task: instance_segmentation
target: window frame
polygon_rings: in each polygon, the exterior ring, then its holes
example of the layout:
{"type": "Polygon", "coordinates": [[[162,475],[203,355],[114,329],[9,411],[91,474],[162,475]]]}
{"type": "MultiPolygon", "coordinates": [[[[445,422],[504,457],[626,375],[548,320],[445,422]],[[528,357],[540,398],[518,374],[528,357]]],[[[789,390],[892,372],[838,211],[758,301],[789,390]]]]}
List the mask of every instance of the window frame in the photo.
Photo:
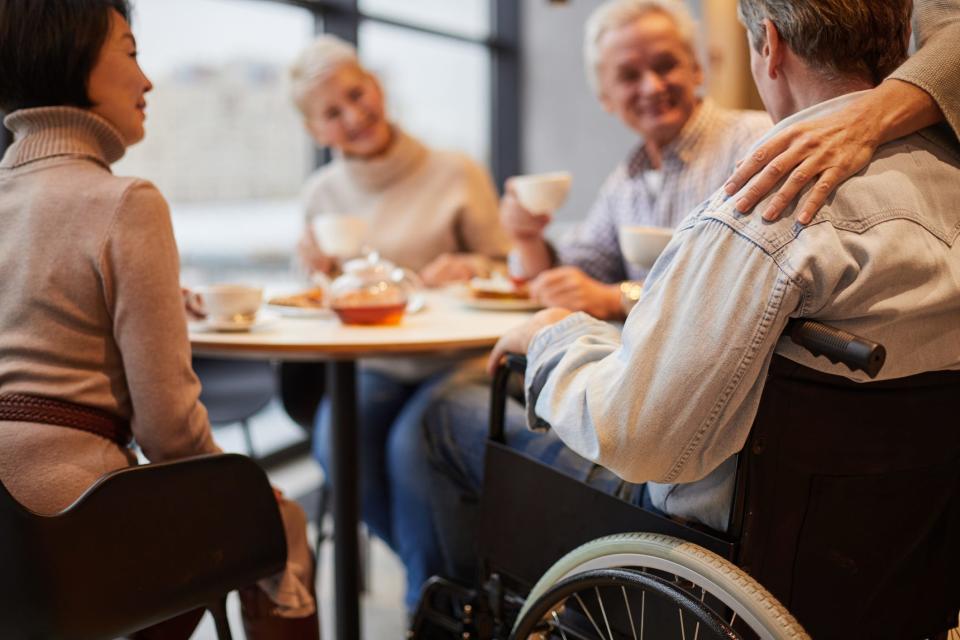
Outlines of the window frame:
{"type": "MultiPolygon", "coordinates": [[[[520,64],[521,46],[520,3],[515,0],[487,0],[491,13],[491,33],[485,38],[475,38],[442,30],[366,14],[358,8],[358,0],[258,0],[292,5],[309,10],[314,16],[317,31],[332,33],[355,44],[358,40],[359,24],[365,20],[431,35],[484,46],[491,57],[491,68],[489,92],[490,136],[489,142],[491,171],[497,185],[502,185],[507,177],[520,173],[521,135],[521,90],[520,64]]],[[[4,127],[0,127],[0,155],[12,142],[12,134],[4,127]]],[[[319,165],[329,159],[328,154],[320,152],[317,159],[319,165]]]]}
{"type": "MultiPolygon", "coordinates": [[[[368,21],[421,33],[484,46],[492,60],[489,91],[490,101],[488,108],[490,119],[489,143],[491,172],[497,185],[502,185],[508,177],[520,173],[521,136],[520,47],[521,41],[520,8],[517,0],[488,0],[490,11],[490,34],[485,38],[476,38],[429,27],[367,14],[359,8],[359,0],[266,0],[306,8],[314,13],[318,32],[330,33],[357,45],[360,22],[368,21]]],[[[318,164],[329,160],[329,151],[324,151],[319,154],[318,164]]]]}

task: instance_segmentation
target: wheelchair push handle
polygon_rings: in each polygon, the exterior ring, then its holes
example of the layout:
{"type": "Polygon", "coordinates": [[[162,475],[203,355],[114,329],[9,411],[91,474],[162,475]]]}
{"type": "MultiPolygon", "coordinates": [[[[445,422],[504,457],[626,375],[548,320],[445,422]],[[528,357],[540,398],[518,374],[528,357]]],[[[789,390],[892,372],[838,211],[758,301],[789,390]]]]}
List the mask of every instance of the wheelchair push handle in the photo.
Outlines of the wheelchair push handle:
{"type": "Polygon", "coordinates": [[[789,321],[786,332],[794,343],[806,349],[814,355],[827,357],[831,362],[845,364],[851,371],[860,370],[874,379],[884,365],[886,353],[884,346],[840,329],[809,319],[796,318],[789,321]]]}

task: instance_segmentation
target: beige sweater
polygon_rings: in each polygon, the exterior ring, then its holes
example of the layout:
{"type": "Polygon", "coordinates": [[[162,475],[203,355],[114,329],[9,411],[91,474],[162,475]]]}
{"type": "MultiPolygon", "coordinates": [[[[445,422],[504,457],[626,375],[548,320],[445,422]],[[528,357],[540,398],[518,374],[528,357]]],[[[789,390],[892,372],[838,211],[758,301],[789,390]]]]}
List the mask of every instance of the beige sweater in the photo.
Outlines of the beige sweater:
{"type": "Polygon", "coordinates": [[[914,84],[923,89],[934,98],[955,134],[960,138],[960,74],[957,63],[960,38],[960,0],[917,0],[914,5],[913,18],[913,27],[915,38],[920,49],[889,77],[914,84]]]}
{"type": "MultiPolygon", "coordinates": [[[[57,398],[106,410],[130,420],[135,438],[149,460],[159,461],[218,451],[212,439],[206,411],[198,400],[200,385],[191,368],[191,356],[179,286],[178,256],[166,201],[152,184],[139,179],[114,177],[108,166],[122,156],[125,148],[119,133],[105,120],[85,110],[67,107],[46,107],[13,112],[4,122],[16,135],[0,166],[0,393],[22,393],[57,398]]],[[[20,503],[46,514],[63,509],[104,472],[132,464],[132,453],[96,435],[68,428],[30,423],[0,422],[0,478],[20,503]]]]}
{"type": "Polygon", "coordinates": [[[508,237],[499,224],[497,196],[488,173],[463,154],[430,149],[394,127],[394,140],[386,154],[371,160],[339,157],[316,172],[303,188],[307,219],[323,214],[345,214],[361,216],[370,221],[365,243],[396,264],[418,270],[443,253],[468,252],[494,257],[505,256],[509,247],[508,237]]]}

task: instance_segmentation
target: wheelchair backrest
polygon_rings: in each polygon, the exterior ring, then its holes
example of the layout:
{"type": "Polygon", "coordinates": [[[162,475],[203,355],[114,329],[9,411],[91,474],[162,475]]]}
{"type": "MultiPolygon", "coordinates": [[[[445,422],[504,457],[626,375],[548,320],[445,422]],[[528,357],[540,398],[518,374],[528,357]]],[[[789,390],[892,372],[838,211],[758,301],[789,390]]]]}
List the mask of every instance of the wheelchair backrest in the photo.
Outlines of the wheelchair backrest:
{"type": "Polygon", "coordinates": [[[780,600],[815,638],[916,638],[955,626],[960,602],[960,427],[956,413],[960,398],[960,372],[934,372],[897,380],[861,383],[817,372],[775,355],[750,437],[741,459],[742,482],[730,533],[741,538],[737,561],[780,600]]]}

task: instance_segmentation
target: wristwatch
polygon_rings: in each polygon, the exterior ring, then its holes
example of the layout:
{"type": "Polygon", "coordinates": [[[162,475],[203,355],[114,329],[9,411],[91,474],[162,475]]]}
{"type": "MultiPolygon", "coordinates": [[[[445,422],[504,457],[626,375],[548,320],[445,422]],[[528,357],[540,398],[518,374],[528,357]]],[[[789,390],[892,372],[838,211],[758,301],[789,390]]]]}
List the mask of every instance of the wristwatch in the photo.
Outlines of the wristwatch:
{"type": "Polygon", "coordinates": [[[620,293],[620,299],[621,309],[626,317],[639,299],[641,295],[643,287],[642,282],[636,281],[624,281],[619,285],[620,293]]]}

